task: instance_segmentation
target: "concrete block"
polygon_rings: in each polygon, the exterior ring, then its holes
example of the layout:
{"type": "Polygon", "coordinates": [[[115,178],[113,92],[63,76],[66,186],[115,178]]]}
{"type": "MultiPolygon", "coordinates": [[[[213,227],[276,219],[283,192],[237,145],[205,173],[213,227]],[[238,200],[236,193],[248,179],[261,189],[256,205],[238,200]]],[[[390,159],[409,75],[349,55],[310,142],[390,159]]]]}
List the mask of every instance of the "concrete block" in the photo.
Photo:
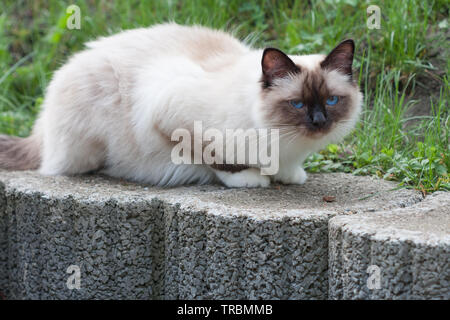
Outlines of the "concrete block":
{"type": "MultiPolygon", "coordinates": [[[[337,296],[329,287],[329,263],[336,260],[329,252],[329,247],[340,253],[349,242],[329,241],[329,220],[337,216],[350,217],[410,207],[422,200],[420,193],[412,190],[393,190],[396,184],[369,177],[361,177],[338,173],[311,175],[306,184],[301,186],[276,185],[266,189],[226,189],[221,186],[191,186],[168,189],[154,188],[99,176],[59,177],[43,177],[34,172],[2,172],[0,178],[0,291],[6,298],[19,299],[261,299],[324,299],[337,296]],[[80,266],[80,289],[69,289],[66,282],[72,275],[66,271],[72,265],[80,266]],[[335,196],[336,202],[325,202],[323,196],[335,196]]],[[[368,246],[365,241],[354,243],[356,254],[368,246]]],[[[332,277],[339,278],[338,267],[333,267],[332,277]]],[[[346,233],[336,226],[336,233],[346,233]]],[[[429,277],[424,275],[424,285],[429,277]]]]}
{"type": "Polygon", "coordinates": [[[347,216],[336,216],[329,221],[329,299],[450,299],[450,192],[436,192],[417,204],[406,208],[386,210],[378,212],[347,216]],[[375,282],[375,276],[379,270],[379,282],[375,282]]]}

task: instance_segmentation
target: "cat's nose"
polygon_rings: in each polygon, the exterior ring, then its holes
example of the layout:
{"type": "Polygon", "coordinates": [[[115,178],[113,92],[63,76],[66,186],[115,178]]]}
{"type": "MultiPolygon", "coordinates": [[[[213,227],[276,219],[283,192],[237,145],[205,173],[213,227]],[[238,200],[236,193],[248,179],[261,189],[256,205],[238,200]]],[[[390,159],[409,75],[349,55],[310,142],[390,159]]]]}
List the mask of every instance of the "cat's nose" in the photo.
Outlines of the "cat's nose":
{"type": "Polygon", "coordinates": [[[317,127],[322,127],[324,126],[326,122],[326,118],[322,111],[317,111],[315,112],[314,112],[312,120],[313,125],[317,127]]]}

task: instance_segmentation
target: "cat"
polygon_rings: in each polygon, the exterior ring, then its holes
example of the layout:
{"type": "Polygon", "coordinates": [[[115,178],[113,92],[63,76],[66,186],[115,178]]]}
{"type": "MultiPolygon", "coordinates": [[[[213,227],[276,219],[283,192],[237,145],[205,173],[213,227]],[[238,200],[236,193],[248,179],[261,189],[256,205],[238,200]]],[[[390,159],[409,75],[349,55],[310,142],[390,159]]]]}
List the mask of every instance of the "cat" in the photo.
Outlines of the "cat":
{"type": "Polygon", "coordinates": [[[221,182],[228,187],[267,187],[273,181],[289,184],[302,184],[308,179],[302,165],[308,155],[321,149],[330,143],[339,141],[355,127],[361,109],[363,96],[352,76],[354,40],[346,40],[337,45],[327,56],[322,54],[290,56],[275,48],[253,49],[226,32],[199,26],[182,26],[172,22],[123,32],[87,43],[85,50],[74,55],[54,75],[47,89],[42,109],[37,119],[30,137],[22,138],[0,135],[0,168],[12,170],[37,170],[44,175],[71,175],[98,171],[111,176],[159,186],[175,186],[184,184],[221,182]],[[263,175],[258,165],[238,165],[226,158],[222,164],[173,164],[171,153],[175,143],[171,138],[175,129],[184,128],[192,132],[194,121],[200,121],[207,127],[220,129],[279,128],[279,170],[273,175],[263,175]]]}

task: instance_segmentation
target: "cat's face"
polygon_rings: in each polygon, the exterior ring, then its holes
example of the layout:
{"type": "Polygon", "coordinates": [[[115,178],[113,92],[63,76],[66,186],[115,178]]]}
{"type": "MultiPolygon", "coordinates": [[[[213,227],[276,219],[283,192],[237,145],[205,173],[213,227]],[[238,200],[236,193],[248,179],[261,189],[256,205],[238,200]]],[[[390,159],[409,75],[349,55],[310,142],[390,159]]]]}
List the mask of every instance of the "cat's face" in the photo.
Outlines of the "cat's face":
{"type": "Polygon", "coordinates": [[[326,136],[333,137],[335,141],[340,138],[353,128],[361,109],[362,95],[352,78],[352,64],[354,49],[354,44],[352,40],[347,40],[339,44],[327,57],[322,55],[289,57],[277,49],[269,48],[264,51],[262,59],[262,90],[263,112],[268,126],[282,128],[286,131],[293,131],[305,138],[319,139],[326,136]]]}

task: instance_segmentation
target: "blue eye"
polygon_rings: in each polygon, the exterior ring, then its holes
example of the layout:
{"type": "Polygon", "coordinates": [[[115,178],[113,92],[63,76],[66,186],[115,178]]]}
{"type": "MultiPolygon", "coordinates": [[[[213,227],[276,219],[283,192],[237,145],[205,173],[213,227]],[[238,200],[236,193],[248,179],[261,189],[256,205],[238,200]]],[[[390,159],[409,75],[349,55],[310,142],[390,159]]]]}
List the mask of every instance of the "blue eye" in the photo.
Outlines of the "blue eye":
{"type": "Polygon", "coordinates": [[[304,105],[303,102],[299,101],[292,100],[291,99],[290,104],[297,109],[301,109],[303,106],[304,105]]]}
{"type": "Polygon", "coordinates": [[[327,99],[326,104],[329,105],[333,105],[337,104],[338,100],[339,100],[338,96],[331,96],[327,99]]]}

